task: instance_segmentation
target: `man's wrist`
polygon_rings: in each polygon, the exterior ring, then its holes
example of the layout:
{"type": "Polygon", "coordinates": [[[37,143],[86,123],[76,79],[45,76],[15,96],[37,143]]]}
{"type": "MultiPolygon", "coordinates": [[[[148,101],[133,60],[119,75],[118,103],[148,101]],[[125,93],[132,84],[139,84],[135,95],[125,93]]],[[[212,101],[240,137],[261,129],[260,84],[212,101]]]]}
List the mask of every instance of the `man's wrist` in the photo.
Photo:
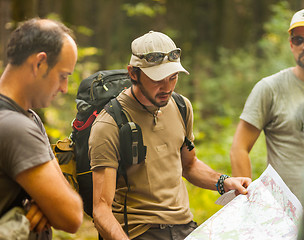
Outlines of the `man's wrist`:
{"type": "Polygon", "coordinates": [[[227,178],[231,177],[230,176],[223,174],[219,177],[218,181],[215,186],[216,186],[217,191],[222,195],[225,193],[224,186],[224,182],[227,178]]]}

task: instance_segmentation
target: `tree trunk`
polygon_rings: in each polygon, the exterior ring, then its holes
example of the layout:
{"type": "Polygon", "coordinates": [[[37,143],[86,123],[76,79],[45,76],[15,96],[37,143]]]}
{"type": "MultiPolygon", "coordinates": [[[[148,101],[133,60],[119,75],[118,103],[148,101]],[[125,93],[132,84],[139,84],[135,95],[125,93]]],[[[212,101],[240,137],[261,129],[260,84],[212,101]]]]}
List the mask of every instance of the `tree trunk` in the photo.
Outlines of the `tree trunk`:
{"type": "Polygon", "coordinates": [[[0,0],[0,71],[1,73],[1,69],[6,65],[7,58],[6,60],[6,53],[7,43],[9,36],[10,31],[9,27],[9,23],[11,22],[10,14],[11,10],[11,1],[9,0],[0,0]]]}

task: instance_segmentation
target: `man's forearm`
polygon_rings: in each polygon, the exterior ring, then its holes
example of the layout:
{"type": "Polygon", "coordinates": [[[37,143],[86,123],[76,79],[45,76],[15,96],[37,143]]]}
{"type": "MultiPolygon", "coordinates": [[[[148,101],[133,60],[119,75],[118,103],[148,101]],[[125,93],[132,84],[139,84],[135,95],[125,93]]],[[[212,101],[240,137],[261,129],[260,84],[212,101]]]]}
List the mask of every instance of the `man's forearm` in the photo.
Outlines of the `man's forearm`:
{"type": "Polygon", "coordinates": [[[251,179],[251,163],[249,155],[249,153],[245,151],[233,151],[233,149],[230,153],[231,164],[232,170],[232,176],[237,177],[250,177],[251,179]]]}
{"type": "Polygon", "coordinates": [[[95,227],[99,233],[104,239],[109,240],[120,240],[129,239],[123,230],[121,226],[114,216],[111,210],[106,206],[99,206],[96,208],[95,206],[94,210],[93,215],[95,227]]]}
{"type": "Polygon", "coordinates": [[[216,190],[215,184],[216,184],[221,174],[215,171],[209,167],[209,166],[198,159],[196,159],[191,166],[192,167],[184,168],[183,171],[183,177],[185,177],[188,181],[194,185],[205,189],[216,190]]]}

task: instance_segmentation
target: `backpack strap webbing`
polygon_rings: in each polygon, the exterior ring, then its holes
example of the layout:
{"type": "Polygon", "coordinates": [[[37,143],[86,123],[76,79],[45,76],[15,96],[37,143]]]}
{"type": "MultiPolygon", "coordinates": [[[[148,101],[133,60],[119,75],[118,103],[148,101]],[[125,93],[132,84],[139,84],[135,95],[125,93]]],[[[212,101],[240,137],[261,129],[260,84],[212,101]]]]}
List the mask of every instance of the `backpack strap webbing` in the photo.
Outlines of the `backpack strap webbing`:
{"type": "MultiPolygon", "coordinates": [[[[113,99],[112,99],[106,104],[104,108],[113,118],[117,124],[119,128],[119,129],[125,124],[129,121],[128,120],[124,112],[123,111],[122,107],[116,98],[115,98],[113,99]]],[[[124,179],[127,186],[127,189],[125,193],[124,206],[124,224],[125,222],[124,229],[125,233],[129,236],[128,228],[127,207],[127,194],[130,189],[130,186],[128,182],[127,173],[127,169],[125,161],[123,161],[123,156],[120,154],[121,159],[118,167],[116,180],[116,182],[120,174],[121,175],[122,175],[124,179]]]]}
{"type": "Polygon", "coordinates": [[[182,96],[179,94],[175,92],[172,92],[172,96],[175,101],[177,105],[184,122],[184,123],[186,127],[186,119],[187,109],[186,104],[182,96]]]}
{"type": "MultiPolygon", "coordinates": [[[[187,127],[187,123],[186,119],[187,113],[187,107],[185,101],[181,95],[173,91],[172,96],[176,103],[182,117],[184,122],[185,127],[187,127]]],[[[191,151],[194,147],[194,145],[192,141],[186,137],[185,138],[184,143],[185,143],[189,151],[191,151]]]]}

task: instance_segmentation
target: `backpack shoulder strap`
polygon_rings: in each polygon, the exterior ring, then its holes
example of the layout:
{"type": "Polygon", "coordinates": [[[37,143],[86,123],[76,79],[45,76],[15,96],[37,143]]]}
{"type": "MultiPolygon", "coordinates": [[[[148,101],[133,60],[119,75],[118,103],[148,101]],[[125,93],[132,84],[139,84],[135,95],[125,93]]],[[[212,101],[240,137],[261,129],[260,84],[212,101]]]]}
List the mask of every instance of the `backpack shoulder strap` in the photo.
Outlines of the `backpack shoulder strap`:
{"type": "Polygon", "coordinates": [[[184,122],[185,126],[187,126],[186,123],[187,108],[186,105],[185,101],[181,95],[175,92],[174,93],[173,91],[172,96],[175,101],[177,105],[184,122]]]}
{"type": "MultiPolygon", "coordinates": [[[[104,109],[110,114],[117,124],[120,130],[124,124],[128,123],[128,120],[123,110],[121,105],[116,98],[112,98],[104,107],[104,109]]],[[[130,186],[128,182],[127,171],[126,161],[120,152],[120,154],[121,160],[118,167],[116,181],[118,180],[119,175],[122,175],[124,179],[127,186],[127,191],[125,192],[124,207],[124,224],[125,222],[124,231],[125,231],[127,235],[129,235],[128,228],[127,205],[127,194],[130,189],[130,186]]]]}
{"type": "MultiPolygon", "coordinates": [[[[187,107],[185,101],[181,95],[173,91],[172,96],[176,103],[182,117],[184,122],[185,127],[187,127],[186,117],[187,115],[187,107]]],[[[184,143],[185,143],[189,151],[191,151],[194,147],[194,145],[192,141],[186,137],[185,138],[184,143]]]]}
{"type": "Polygon", "coordinates": [[[120,129],[124,124],[125,124],[129,121],[128,120],[123,110],[121,105],[117,99],[116,98],[112,98],[104,107],[104,108],[113,118],[117,124],[120,129]]]}

